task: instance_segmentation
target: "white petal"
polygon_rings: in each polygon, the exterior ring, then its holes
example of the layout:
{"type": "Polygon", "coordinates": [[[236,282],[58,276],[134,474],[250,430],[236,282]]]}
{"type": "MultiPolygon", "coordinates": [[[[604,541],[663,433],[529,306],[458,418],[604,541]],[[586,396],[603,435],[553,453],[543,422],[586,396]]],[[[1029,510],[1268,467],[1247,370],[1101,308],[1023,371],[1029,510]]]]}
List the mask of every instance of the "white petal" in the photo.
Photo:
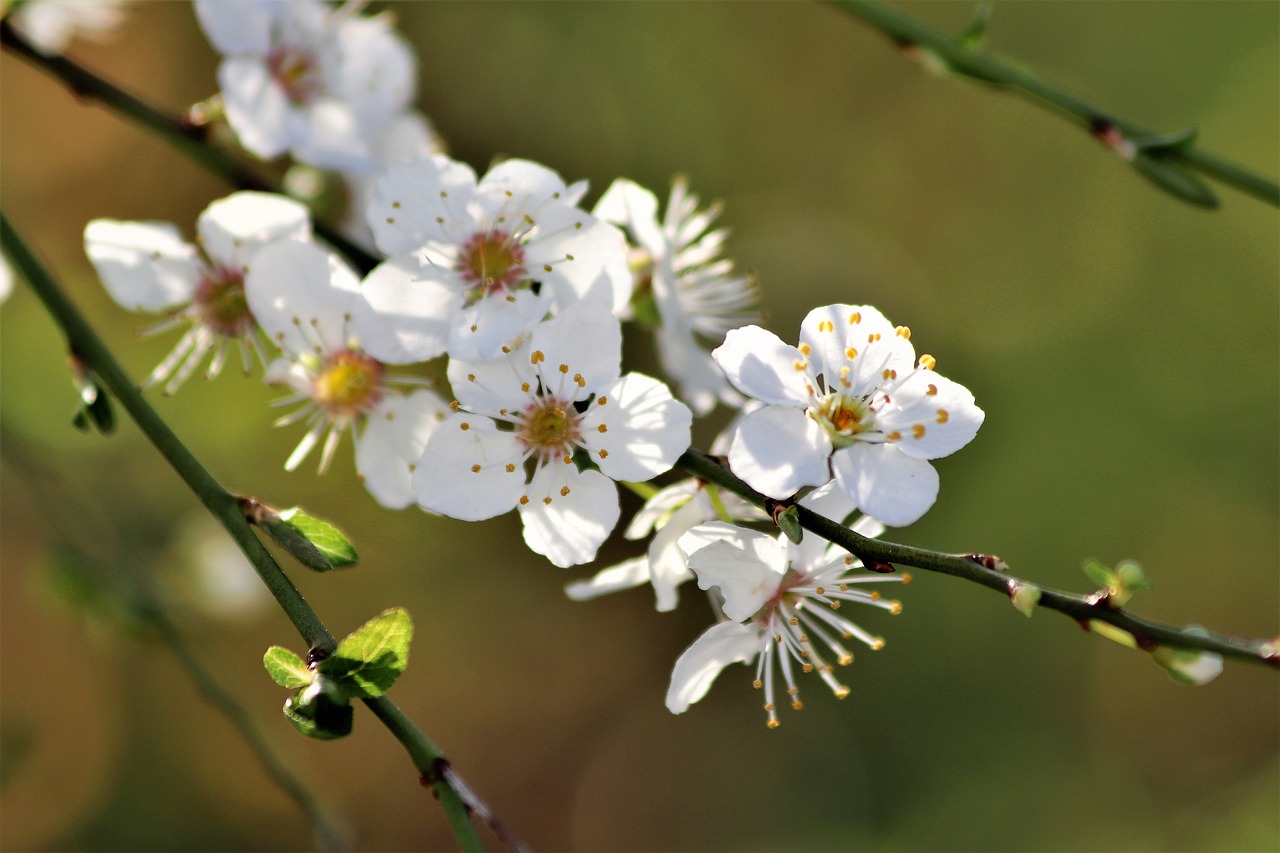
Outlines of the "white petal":
{"type": "MultiPolygon", "coordinates": [[[[853,501],[837,482],[830,482],[814,490],[799,501],[800,505],[839,524],[856,508],[853,501]]],[[[799,544],[786,543],[793,565],[799,568],[813,568],[824,562],[829,543],[821,537],[807,530],[799,544]]]]}
{"type": "Polygon", "coordinates": [[[307,240],[312,236],[309,213],[305,205],[274,193],[238,192],[210,204],[197,219],[197,229],[203,249],[212,262],[234,270],[242,270],[257,251],[266,244],[284,239],[307,240]]]}
{"type": "Polygon", "coordinates": [[[777,406],[766,406],[744,416],[736,431],[728,453],[730,469],[760,493],[779,499],[789,497],[804,485],[821,485],[829,480],[828,458],[831,452],[831,444],[825,432],[800,409],[777,406]]]}
{"type": "Polygon", "coordinates": [[[659,358],[665,373],[675,381],[681,396],[698,415],[707,414],[719,400],[728,405],[739,406],[744,400],[732,387],[723,372],[687,329],[665,321],[655,332],[659,358]]]}
{"type": "Polygon", "coordinates": [[[572,600],[583,601],[594,599],[604,595],[633,588],[647,582],[649,578],[648,560],[644,557],[636,557],[604,569],[589,579],[570,583],[565,586],[566,595],[572,600]]]}
{"type": "Polygon", "coordinates": [[[446,402],[431,390],[421,389],[408,396],[397,394],[387,395],[367,417],[364,428],[356,440],[356,465],[360,478],[371,495],[382,505],[394,509],[401,509],[413,503],[416,497],[411,480],[412,471],[421,457],[430,435],[450,412],[446,402]]]}
{"type": "Polygon", "coordinates": [[[666,385],[642,374],[630,373],[601,390],[582,419],[583,442],[591,451],[591,456],[602,472],[616,480],[643,481],[669,470],[689,446],[692,415],[687,407],[672,397],[666,385]]]}
{"type": "Polygon", "coordinates": [[[936,471],[928,462],[906,456],[892,445],[859,442],[832,455],[831,465],[836,481],[864,512],[890,526],[905,526],[918,520],[935,502],[939,487],[939,479],[936,471]]]}
{"type": "Polygon", "coordinates": [[[411,256],[401,256],[380,264],[365,279],[360,288],[360,297],[353,306],[350,328],[365,350],[381,361],[391,364],[405,364],[425,361],[444,353],[453,318],[462,304],[462,294],[442,280],[431,266],[421,265],[411,256]]]}
{"type": "Polygon", "coordinates": [[[518,507],[523,523],[524,542],[536,553],[543,554],[556,566],[563,567],[590,562],[617,522],[620,513],[616,485],[603,475],[593,470],[578,472],[574,465],[553,462],[540,469],[531,482],[527,493],[529,500],[518,507]]]}
{"type": "Polygon", "coordinates": [[[538,209],[548,204],[564,207],[570,206],[563,201],[567,189],[563,180],[556,172],[536,162],[520,159],[508,159],[492,167],[480,181],[477,188],[477,193],[486,214],[494,216],[514,207],[538,209]]]}
{"type": "Polygon", "coordinates": [[[469,410],[494,417],[503,417],[522,410],[533,397],[537,382],[535,371],[529,363],[528,352],[529,348],[527,344],[509,355],[482,361],[468,361],[451,357],[447,370],[450,385],[460,404],[469,410]]]}
{"type": "Polygon", "coordinates": [[[666,699],[666,707],[673,713],[683,713],[691,704],[700,700],[708,691],[716,678],[725,667],[734,662],[747,663],[754,659],[760,648],[761,629],[733,622],[722,622],[707,630],[680,656],[675,665],[666,699]]]}
{"type": "Polygon", "coordinates": [[[798,349],[785,344],[773,333],[753,325],[729,331],[723,344],[713,351],[712,355],[731,383],[748,396],[768,404],[786,406],[808,406],[813,397],[806,385],[809,381],[804,358],[798,349]]]}
{"type": "Polygon", "coordinates": [[[263,60],[246,56],[225,58],[218,68],[218,81],[221,88],[225,115],[242,146],[260,158],[271,159],[282,155],[298,142],[294,107],[286,94],[273,78],[263,60]]]}
{"type": "Polygon", "coordinates": [[[629,265],[627,247],[623,234],[615,227],[577,209],[572,209],[572,220],[552,232],[556,226],[545,212],[539,231],[526,246],[527,264],[533,276],[541,281],[552,293],[558,306],[563,307],[580,300],[602,301],[614,314],[623,311],[628,305],[635,283],[629,265]]]}
{"type": "Polygon", "coordinates": [[[340,78],[333,92],[358,110],[361,123],[367,128],[381,124],[406,107],[415,94],[416,82],[416,60],[412,49],[400,34],[393,29],[389,15],[380,15],[371,17],[350,16],[344,19],[336,34],[340,58],[337,64],[340,78]]]}
{"type": "Polygon", "coordinates": [[[452,321],[447,347],[451,356],[473,360],[498,357],[512,340],[527,333],[546,315],[550,302],[545,293],[539,294],[527,289],[510,292],[489,294],[475,304],[461,310],[452,321]]]}
{"type": "Polygon", "coordinates": [[[249,54],[265,58],[271,46],[271,28],[276,18],[276,7],[269,3],[246,0],[231,3],[224,0],[196,0],[194,7],[201,27],[214,47],[222,54],[249,54]]]}
{"type": "Polygon", "coordinates": [[[678,603],[677,586],[695,577],[687,564],[687,558],[679,546],[680,539],[691,529],[709,518],[705,501],[693,500],[677,510],[655,535],[647,552],[648,560],[649,578],[654,589],[657,611],[666,612],[674,610],[678,603]]]}
{"type": "Polygon", "coordinates": [[[609,187],[596,204],[592,211],[595,216],[628,231],[636,243],[653,252],[666,250],[666,241],[662,235],[657,216],[658,201],[652,192],[627,179],[617,178],[609,187]]]}
{"type": "Polygon", "coordinates": [[[620,372],[622,339],[620,323],[605,306],[594,302],[574,304],[565,309],[557,316],[541,324],[532,333],[530,354],[541,352],[539,371],[544,378],[544,384],[550,392],[573,399],[584,399],[592,393],[602,393],[618,379],[620,372]],[[581,384],[574,379],[581,376],[581,384]]]}
{"type": "Polygon", "coordinates": [[[476,175],[468,166],[441,154],[430,158],[393,166],[378,180],[367,213],[379,249],[390,257],[418,250],[431,241],[449,243],[461,230],[472,231],[473,221],[467,212],[467,205],[475,193],[476,175]]]}
{"type": "Polygon", "coordinates": [[[973,395],[963,386],[929,370],[920,369],[914,372],[892,392],[892,404],[876,415],[876,427],[886,432],[897,431],[902,437],[895,444],[901,452],[918,459],[932,459],[946,456],[967,445],[975,436],[985,417],[984,412],[975,405],[973,395]]]}
{"type": "Polygon", "coordinates": [[[203,272],[196,249],[183,241],[173,225],[155,222],[126,222],[98,219],[87,224],[84,235],[86,252],[111,297],[121,306],[131,310],[159,311],[191,301],[203,272]]]}
{"type": "Polygon", "coordinates": [[[428,440],[422,457],[412,475],[412,483],[421,506],[425,509],[462,520],[479,520],[496,516],[514,507],[525,488],[526,477],[522,461],[522,450],[512,433],[498,432],[491,419],[466,413],[457,413],[437,426],[428,440]]]}
{"type": "Polygon", "coordinates": [[[685,479],[662,489],[646,501],[625,529],[624,534],[625,538],[632,540],[644,538],[652,531],[663,526],[676,510],[693,500],[700,490],[695,479],[685,479]]]}
{"type": "Polygon", "coordinates": [[[879,336],[881,340],[894,337],[894,326],[873,306],[835,304],[811,310],[802,322],[800,339],[802,347],[809,346],[814,374],[826,374],[829,387],[840,374],[840,368],[853,362],[856,357],[848,356],[848,348],[853,347],[859,354],[867,348],[869,337],[879,336]]]}
{"type": "Polygon", "coordinates": [[[375,172],[377,165],[359,117],[352,105],[338,99],[324,98],[295,113],[304,120],[299,133],[291,134],[291,150],[295,160],[323,169],[360,172],[375,172]]]}
{"type": "Polygon", "coordinates": [[[347,346],[346,320],[358,296],[358,277],[337,255],[314,244],[295,241],[283,241],[266,246],[254,256],[245,276],[245,295],[252,312],[273,343],[295,356],[306,354],[319,355],[347,346]]]}
{"type": "Polygon", "coordinates": [[[680,538],[678,547],[688,555],[688,566],[697,576],[699,587],[705,590],[718,586],[724,598],[724,613],[732,619],[742,621],[756,613],[776,592],[787,566],[787,551],[777,540],[764,534],[720,522],[712,522],[694,528],[680,538]]]}

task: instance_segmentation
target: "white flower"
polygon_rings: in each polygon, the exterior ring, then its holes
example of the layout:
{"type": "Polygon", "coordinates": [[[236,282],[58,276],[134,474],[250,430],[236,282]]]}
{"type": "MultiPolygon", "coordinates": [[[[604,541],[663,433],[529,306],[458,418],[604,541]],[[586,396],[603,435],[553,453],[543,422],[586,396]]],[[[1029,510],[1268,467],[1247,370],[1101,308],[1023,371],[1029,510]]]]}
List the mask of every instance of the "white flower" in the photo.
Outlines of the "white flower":
{"type": "Polygon", "coordinates": [[[403,110],[414,95],[416,62],[411,48],[392,28],[389,16],[362,17],[354,13],[358,3],[335,8],[319,0],[236,0],[197,0],[195,7],[201,25],[214,47],[225,56],[217,71],[225,115],[244,148],[266,160],[289,152],[299,161],[326,169],[372,169],[374,164],[367,134],[403,110]]]}
{"type": "Polygon", "coordinates": [[[13,285],[13,272],[8,260],[4,255],[0,254],[0,303],[6,302],[12,291],[13,285]]]}
{"type": "Polygon", "coordinates": [[[760,492],[783,499],[805,485],[821,485],[832,477],[863,511],[894,527],[914,523],[936,500],[939,476],[927,460],[947,456],[970,442],[985,417],[966,388],[933,372],[934,358],[922,354],[917,367],[908,327],[892,325],[871,306],[832,305],[811,311],[802,323],[799,348],[788,346],[772,333],[753,325],[732,331],[712,355],[738,390],[768,405],[745,416],[728,454],[732,471],[760,492]]]}
{"type": "Polygon", "coordinates": [[[479,182],[471,168],[440,154],[429,159],[394,166],[378,180],[368,214],[378,247],[391,258],[371,273],[362,291],[373,310],[386,318],[382,332],[368,342],[384,360],[426,360],[447,351],[452,357],[476,360],[496,357],[507,342],[530,329],[550,312],[587,298],[598,299],[616,312],[626,307],[632,287],[623,235],[618,230],[576,207],[586,183],[566,186],[557,174],[536,163],[512,159],[495,166],[479,182]]]}
{"type": "Polygon", "coordinates": [[[618,320],[599,302],[578,303],[534,329],[529,339],[504,357],[484,362],[450,361],[448,375],[457,398],[456,411],[430,438],[413,478],[421,507],[467,521],[488,518],[518,507],[528,547],[562,567],[590,561],[617,521],[619,510],[615,480],[645,481],[669,469],[690,444],[691,413],[657,380],[635,373],[620,376],[621,334],[618,320]],[[596,467],[579,470],[573,456],[584,452],[596,467]],[[512,426],[511,431],[499,431],[495,420],[512,426]]]}
{"type": "Polygon", "coordinates": [[[362,351],[352,316],[358,302],[359,281],[355,273],[335,255],[311,243],[277,243],[256,254],[245,276],[245,294],[259,323],[283,354],[267,371],[267,382],[291,387],[293,393],[276,404],[304,404],[278,421],[277,426],[304,420],[308,430],[284,466],[293,471],[323,438],[320,471],[325,471],[343,431],[352,430],[355,442],[357,471],[366,488],[380,504],[397,510],[414,502],[410,473],[430,435],[447,413],[448,406],[436,393],[422,388],[406,396],[393,390],[392,384],[421,385],[421,379],[388,375],[384,364],[362,351]]]}
{"type": "Polygon", "coordinates": [[[7,17],[12,26],[34,46],[45,54],[60,55],[65,52],[74,37],[102,40],[118,26],[123,17],[123,8],[129,0],[25,0],[21,3],[0,5],[13,10],[7,17]]]}
{"type": "Polygon", "coordinates": [[[198,247],[184,242],[173,224],[150,222],[125,222],[103,219],[91,221],[84,230],[85,249],[110,296],[125,309],[150,312],[169,311],[169,318],[146,331],[155,332],[185,323],[191,326],[173,350],[145,381],[144,387],[167,380],[163,393],[174,393],[212,350],[214,354],[206,375],[211,378],[220,372],[229,343],[239,346],[246,375],[250,368],[250,350],[265,364],[257,337],[257,326],[244,295],[244,269],[260,248],[277,241],[305,241],[311,237],[310,222],[306,208],[290,199],[264,193],[240,192],[214,202],[204,210],[197,221],[198,247]]]}
{"type": "Polygon", "coordinates": [[[377,165],[374,173],[358,172],[344,173],[349,199],[346,212],[341,226],[344,233],[362,247],[372,251],[376,248],[372,230],[369,226],[365,213],[374,196],[377,178],[390,166],[427,158],[443,151],[443,144],[429,120],[420,112],[415,110],[401,113],[369,134],[371,153],[377,165]]]}
{"type": "Polygon", "coordinates": [[[593,209],[596,216],[625,228],[638,249],[632,257],[642,284],[650,284],[660,323],[657,327],[658,353],[663,369],[674,378],[682,396],[697,414],[705,414],[719,401],[734,406],[742,405],[742,397],[732,388],[698,340],[699,335],[718,345],[728,330],[758,320],[757,293],[750,277],[734,276],[732,262],[721,257],[726,230],[708,231],[720,211],[718,205],[699,212],[698,197],[688,193],[685,179],[675,179],[662,221],[657,218],[657,200],[653,193],[626,179],[615,180],[593,209]]]}
{"type": "MultiPolygon", "coordinates": [[[[666,700],[667,709],[679,714],[704,696],[722,669],[734,662],[756,662],[755,687],[764,691],[768,727],[778,726],[775,699],[775,668],[780,674],[793,709],[802,709],[795,670],[817,673],[839,699],[850,692],[836,677],[820,646],[827,648],[838,664],[847,665],[854,657],[842,641],[855,638],[878,651],[885,641],[870,634],[838,612],[847,601],[899,612],[899,602],[883,600],[878,593],[853,588],[857,585],[909,581],[909,575],[851,574],[862,565],[842,550],[808,533],[800,545],[720,522],[697,526],[680,538],[679,544],[702,589],[717,588],[723,597],[723,612],[731,621],[720,622],[701,635],[677,660],[666,700]]],[[[840,491],[827,486],[801,502],[822,514],[841,519],[851,505],[840,491]]],[[[864,515],[852,528],[866,536],[878,535],[883,526],[864,515]]]]}

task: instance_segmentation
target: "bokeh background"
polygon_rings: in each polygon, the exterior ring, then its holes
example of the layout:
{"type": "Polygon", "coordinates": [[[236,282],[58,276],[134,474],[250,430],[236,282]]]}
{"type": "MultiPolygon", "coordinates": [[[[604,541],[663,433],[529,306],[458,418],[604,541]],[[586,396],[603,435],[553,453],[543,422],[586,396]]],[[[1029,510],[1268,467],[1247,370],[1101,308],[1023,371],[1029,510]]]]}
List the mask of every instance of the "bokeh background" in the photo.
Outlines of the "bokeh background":
{"type": "MultiPolygon", "coordinates": [[[[997,551],[1018,573],[1047,585],[1087,591],[1083,558],[1140,560],[1156,586],[1133,603],[1147,616],[1261,637],[1278,631],[1279,247],[1276,210],[1226,189],[1221,211],[1197,211],[1152,189],[1083,133],[1016,98],[924,74],[859,22],[826,5],[790,3],[434,3],[390,6],[420,55],[420,103],[458,156],[482,170],[495,156],[525,156],[592,183],[592,201],[619,174],[659,190],[681,172],[704,197],[723,199],[736,263],[758,275],[769,326],[790,341],[809,308],[836,301],[875,303],[976,395],[988,421],[971,447],[941,463],[939,504],[897,540],[946,551],[997,551]]],[[[646,589],[583,605],[566,600],[561,586],[594,570],[561,571],[523,549],[514,516],[478,525],[381,510],[356,482],[348,445],[326,477],[280,468],[300,432],[270,429],[274,392],[234,371],[153,402],[197,455],[229,488],[336,520],[360,546],[360,567],[323,576],[287,569],[336,634],[395,604],[417,620],[411,666],[391,694],[516,834],[538,849],[1267,850],[1280,844],[1280,679],[1262,667],[1234,664],[1206,688],[1180,688],[1147,660],[1045,611],[1028,620],[987,589],[917,571],[899,618],[872,612],[862,622],[889,642],[843,673],[854,692],[837,703],[816,679],[805,684],[806,709],[768,731],[746,667],[733,667],[687,715],[669,715],[662,702],[673,660],[708,624],[708,608],[695,590],[674,614],[657,614],[646,589]]],[[[303,819],[158,641],[129,631],[74,580],[123,588],[147,579],[165,591],[197,652],[366,850],[450,848],[450,835],[398,744],[361,708],[351,738],[320,744],[296,736],[278,710],[285,696],[260,667],[266,646],[301,644],[273,606],[213,614],[192,575],[192,541],[203,536],[198,504],[129,422],[106,439],[69,428],[74,402],[61,335],[22,285],[0,310],[2,609],[0,641],[0,844],[7,850],[296,849],[312,844],[303,819]]],[[[1280,11],[1274,3],[1042,3],[997,3],[989,32],[992,45],[1120,114],[1164,130],[1199,125],[1204,146],[1273,176],[1280,171],[1280,11]]],[[[199,211],[230,190],[154,139],[7,55],[0,58],[0,201],[135,377],[145,376],[175,338],[137,338],[143,319],[111,304],[82,254],[81,231],[91,217],[174,221],[189,236],[199,211]]],[[[71,56],[175,111],[214,93],[216,60],[184,3],[140,3],[110,44],[76,43],[71,56]]],[[[909,12],[956,32],[968,22],[968,4],[914,4],[909,12]]],[[[617,536],[600,552],[601,566],[638,552],[617,536]]],[[[637,369],[651,364],[644,341],[628,350],[637,369]]]]}

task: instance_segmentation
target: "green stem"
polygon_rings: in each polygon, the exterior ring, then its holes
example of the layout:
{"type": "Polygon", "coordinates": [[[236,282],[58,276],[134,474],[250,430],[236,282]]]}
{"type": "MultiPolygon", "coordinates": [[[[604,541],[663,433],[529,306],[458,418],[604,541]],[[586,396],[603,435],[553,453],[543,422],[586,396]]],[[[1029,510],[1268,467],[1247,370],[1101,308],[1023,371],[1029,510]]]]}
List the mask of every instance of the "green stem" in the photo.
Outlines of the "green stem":
{"type": "MultiPolygon", "coordinates": [[[[193,455],[143,397],[111,353],[45,269],[4,214],[0,210],[0,245],[31,285],[65,335],[69,350],[78,361],[93,371],[207,509],[230,533],[308,646],[336,647],[335,639],[256,536],[241,508],[241,499],[224,488],[193,455]]],[[[430,767],[445,760],[442,751],[407,720],[391,730],[414,759],[415,766],[434,784],[441,781],[430,767]],[[423,769],[423,756],[429,756],[428,769],[423,769]]],[[[468,850],[480,849],[479,841],[457,796],[439,796],[460,848],[468,850]],[[469,832],[459,831],[465,825],[469,832]]],[[[390,713],[403,716],[389,699],[378,701],[390,713]]]]}
{"type": "MultiPolygon", "coordinates": [[[[942,33],[901,12],[871,0],[828,0],[834,5],[846,11],[887,36],[900,46],[926,49],[937,56],[955,73],[1009,89],[1067,118],[1095,135],[1103,123],[1118,130],[1132,141],[1157,136],[1155,132],[1127,119],[1120,118],[1082,99],[1025,67],[986,51],[965,40],[942,33]]],[[[1280,207],[1280,183],[1200,149],[1191,144],[1159,149],[1159,157],[1173,160],[1270,204],[1280,207]]]]}
{"type": "MultiPolygon", "coordinates": [[[[946,554],[861,536],[845,526],[797,505],[800,526],[844,548],[867,564],[895,564],[958,577],[1010,595],[1021,584],[1040,589],[1039,606],[1068,615],[1086,629],[1095,620],[1111,624],[1133,635],[1139,647],[1148,650],[1158,645],[1215,652],[1225,657],[1265,664],[1280,668],[1280,640],[1241,639],[1212,632],[1190,633],[1186,628],[1157,622],[1136,616],[1110,604],[1104,597],[1079,595],[1041,586],[1009,574],[998,558],[980,554],[946,554]]],[[[731,473],[721,461],[700,451],[691,449],[681,456],[675,466],[702,480],[725,488],[766,511],[780,502],[762,495],[731,473]]]]}

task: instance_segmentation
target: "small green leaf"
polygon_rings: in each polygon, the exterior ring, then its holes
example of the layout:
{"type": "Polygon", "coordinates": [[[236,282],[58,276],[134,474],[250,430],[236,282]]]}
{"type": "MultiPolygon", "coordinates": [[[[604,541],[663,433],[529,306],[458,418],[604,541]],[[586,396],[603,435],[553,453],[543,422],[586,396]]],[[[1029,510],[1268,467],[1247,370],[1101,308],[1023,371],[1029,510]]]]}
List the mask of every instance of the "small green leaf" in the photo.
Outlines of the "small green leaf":
{"type": "Polygon", "coordinates": [[[110,435],[115,429],[114,412],[108,395],[96,378],[87,373],[75,381],[82,403],[72,420],[73,427],[83,432],[88,432],[91,426],[104,435],[110,435]]]}
{"type": "Polygon", "coordinates": [[[279,646],[272,646],[266,652],[263,659],[264,666],[269,675],[278,685],[288,688],[306,687],[314,681],[316,675],[308,669],[304,661],[292,651],[279,646]]]}
{"type": "Polygon", "coordinates": [[[1040,588],[1034,584],[1023,582],[1011,582],[1009,586],[1009,595],[1014,607],[1026,617],[1031,617],[1041,597],[1042,592],[1040,588]]]}
{"type": "Polygon", "coordinates": [[[1113,585],[1115,581],[1115,577],[1112,571],[1095,560],[1087,560],[1083,567],[1083,571],[1089,579],[1103,589],[1110,589],[1113,585]]]}
{"type": "Polygon", "coordinates": [[[1147,136],[1135,137],[1131,140],[1142,150],[1154,151],[1167,150],[1182,150],[1193,144],[1198,135],[1198,128],[1192,127],[1181,130],[1163,134],[1155,134],[1147,136]]]}
{"type": "Polygon", "coordinates": [[[1141,174],[1155,185],[1178,198],[1195,206],[1207,209],[1216,209],[1220,204],[1218,197],[1201,181],[1188,171],[1165,159],[1145,151],[1139,151],[1130,164],[1141,174]]]}
{"type": "MultiPolygon", "coordinates": [[[[1151,653],[1152,660],[1163,668],[1175,682],[1189,686],[1198,686],[1206,684],[1215,679],[1223,670],[1223,657],[1219,654],[1202,650],[1180,649],[1164,646],[1157,646],[1151,653]]],[[[1193,625],[1185,629],[1184,634],[1207,638],[1208,634],[1201,626],[1193,625]]]]}
{"type": "Polygon", "coordinates": [[[1130,593],[1137,591],[1151,589],[1153,585],[1147,577],[1139,564],[1131,560],[1126,560],[1119,563],[1115,570],[1115,575],[1121,589],[1130,593]]]}
{"type": "Polygon", "coordinates": [[[960,35],[959,40],[962,46],[973,51],[981,50],[985,41],[987,26],[993,10],[992,4],[988,2],[980,2],[975,8],[970,23],[964,32],[960,35]]]}
{"type": "Polygon", "coordinates": [[[327,522],[304,513],[300,508],[296,507],[277,513],[267,511],[259,523],[276,542],[286,549],[301,563],[308,568],[321,572],[353,565],[358,561],[358,555],[353,545],[342,532],[327,522]]]}
{"type": "Polygon", "coordinates": [[[350,734],[353,727],[354,710],[345,699],[336,700],[323,690],[317,690],[314,685],[300,689],[284,703],[283,712],[298,731],[306,736],[320,740],[336,739],[350,734]]]}
{"type": "Polygon", "coordinates": [[[409,614],[402,608],[392,608],[368,621],[360,628],[342,640],[334,653],[318,666],[324,675],[337,681],[345,692],[354,697],[363,698],[376,698],[388,690],[407,666],[413,627],[409,614]]]}

